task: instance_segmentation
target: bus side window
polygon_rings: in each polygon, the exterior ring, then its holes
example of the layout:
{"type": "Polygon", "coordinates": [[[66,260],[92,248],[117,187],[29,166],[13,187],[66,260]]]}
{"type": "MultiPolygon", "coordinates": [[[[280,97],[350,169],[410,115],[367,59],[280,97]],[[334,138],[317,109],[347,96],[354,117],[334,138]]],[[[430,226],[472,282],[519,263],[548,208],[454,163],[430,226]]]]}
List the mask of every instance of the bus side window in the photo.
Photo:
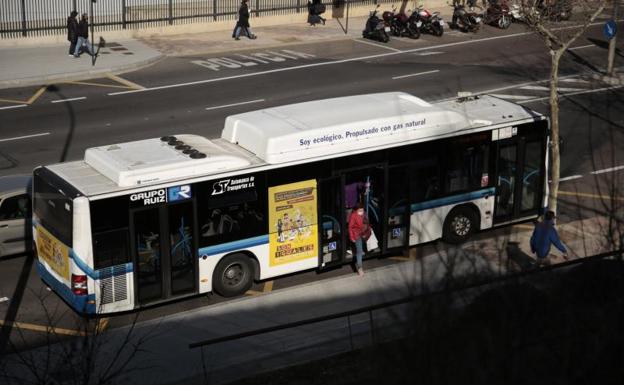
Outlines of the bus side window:
{"type": "Polygon", "coordinates": [[[410,184],[412,195],[412,202],[418,202],[425,201],[437,198],[440,192],[439,173],[439,169],[437,159],[433,158],[419,160],[413,164],[411,173],[410,184]]]}
{"type": "Polygon", "coordinates": [[[92,236],[94,259],[94,267],[96,270],[113,266],[129,262],[130,258],[128,212],[128,204],[127,197],[119,197],[93,201],[90,203],[92,230],[92,236]]]}
{"type": "Polygon", "coordinates": [[[480,189],[483,175],[487,174],[488,158],[488,145],[476,145],[474,146],[462,147],[456,146],[449,151],[449,157],[447,160],[447,168],[445,177],[446,193],[451,193],[480,189]]]}

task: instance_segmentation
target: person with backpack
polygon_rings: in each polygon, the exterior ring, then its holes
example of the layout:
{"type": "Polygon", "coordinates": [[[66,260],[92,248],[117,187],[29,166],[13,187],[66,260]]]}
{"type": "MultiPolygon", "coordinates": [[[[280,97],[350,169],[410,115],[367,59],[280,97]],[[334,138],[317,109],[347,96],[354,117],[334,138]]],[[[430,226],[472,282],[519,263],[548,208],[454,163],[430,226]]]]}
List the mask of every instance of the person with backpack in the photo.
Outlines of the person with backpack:
{"type": "Polygon", "coordinates": [[[320,16],[320,15],[324,13],[326,9],[325,5],[321,3],[321,0],[308,0],[308,12],[309,10],[308,19],[308,23],[313,26],[319,23],[325,25],[326,19],[320,16]]]}
{"type": "Polygon", "coordinates": [[[68,33],[67,38],[70,43],[69,56],[73,56],[74,54],[78,38],[78,22],[75,17],[78,15],[78,11],[72,10],[67,20],[67,31],[68,33]]]}
{"type": "Polygon", "coordinates": [[[534,230],[530,240],[531,253],[536,254],[537,259],[536,264],[540,266],[550,264],[549,256],[551,244],[563,253],[563,257],[567,260],[567,250],[560,240],[557,231],[554,226],[554,222],[555,216],[554,212],[550,210],[546,212],[544,220],[541,222],[536,222],[534,230]]]}
{"type": "Polygon", "coordinates": [[[248,6],[247,4],[248,0],[242,0],[241,5],[239,9],[239,18],[234,32],[234,36],[235,40],[240,40],[239,36],[244,28],[246,34],[249,39],[255,39],[258,37],[252,33],[250,28],[249,19],[250,15],[248,6]]]}

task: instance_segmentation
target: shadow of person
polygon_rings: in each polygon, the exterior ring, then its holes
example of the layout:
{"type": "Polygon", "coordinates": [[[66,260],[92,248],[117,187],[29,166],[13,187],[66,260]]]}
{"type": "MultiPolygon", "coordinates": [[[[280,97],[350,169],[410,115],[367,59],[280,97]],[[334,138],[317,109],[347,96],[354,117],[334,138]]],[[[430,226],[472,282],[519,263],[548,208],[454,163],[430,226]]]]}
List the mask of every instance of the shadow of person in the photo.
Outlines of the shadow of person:
{"type": "Polygon", "coordinates": [[[532,269],[534,266],[535,262],[534,258],[522,251],[519,246],[519,242],[509,242],[506,248],[506,252],[509,260],[515,263],[519,267],[521,271],[526,271],[532,269]]]}

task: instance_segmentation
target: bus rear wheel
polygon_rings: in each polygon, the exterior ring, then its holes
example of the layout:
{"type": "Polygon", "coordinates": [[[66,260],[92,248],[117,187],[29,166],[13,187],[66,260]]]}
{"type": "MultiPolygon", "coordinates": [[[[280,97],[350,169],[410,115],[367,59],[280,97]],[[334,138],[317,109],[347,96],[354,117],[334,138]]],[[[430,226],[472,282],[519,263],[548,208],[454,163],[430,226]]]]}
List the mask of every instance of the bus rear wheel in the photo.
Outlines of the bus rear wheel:
{"type": "Polygon", "coordinates": [[[448,243],[459,244],[464,242],[478,229],[477,216],[473,210],[466,206],[462,207],[457,207],[452,210],[446,218],[444,224],[443,239],[448,243]]]}
{"type": "Polygon", "coordinates": [[[253,282],[254,272],[253,264],[248,256],[239,253],[227,256],[219,262],[213,274],[213,287],[218,294],[224,297],[232,297],[241,295],[248,291],[251,287],[253,282]]]}

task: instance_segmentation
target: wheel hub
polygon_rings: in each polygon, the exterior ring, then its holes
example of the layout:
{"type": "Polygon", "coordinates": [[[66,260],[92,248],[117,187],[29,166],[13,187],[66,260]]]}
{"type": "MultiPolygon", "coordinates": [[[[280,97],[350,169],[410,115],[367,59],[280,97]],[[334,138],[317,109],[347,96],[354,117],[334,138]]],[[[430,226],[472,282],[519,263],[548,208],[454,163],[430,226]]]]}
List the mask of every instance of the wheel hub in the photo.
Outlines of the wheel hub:
{"type": "Polygon", "coordinates": [[[453,219],[452,223],[452,227],[457,236],[462,236],[462,237],[468,234],[471,228],[471,220],[464,216],[458,216],[453,219]]]}

